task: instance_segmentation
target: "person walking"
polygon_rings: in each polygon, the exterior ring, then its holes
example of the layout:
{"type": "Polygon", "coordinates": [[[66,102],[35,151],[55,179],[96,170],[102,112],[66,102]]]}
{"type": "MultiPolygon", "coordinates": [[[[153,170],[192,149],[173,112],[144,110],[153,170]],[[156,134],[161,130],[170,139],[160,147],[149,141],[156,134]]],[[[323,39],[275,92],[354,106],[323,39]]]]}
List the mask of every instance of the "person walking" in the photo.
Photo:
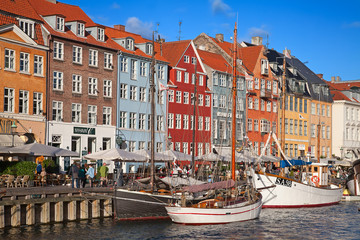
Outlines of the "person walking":
{"type": "Polygon", "coordinates": [[[70,169],[69,174],[71,175],[72,181],[72,188],[74,188],[74,181],[75,183],[75,187],[78,188],[79,188],[79,169],[76,163],[73,163],[70,169]]]}
{"type": "Polygon", "coordinates": [[[79,170],[79,174],[80,186],[81,188],[85,188],[86,182],[85,168],[82,166],[79,170]]]}
{"type": "Polygon", "coordinates": [[[42,166],[40,162],[37,164],[36,170],[36,174],[40,175],[42,171],[42,166]]]}
{"type": "Polygon", "coordinates": [[[86,174],[88,177],[89,182],[90,186],[91,189],[93,186],[93,180],[95,176],[94,167],[93,169],[92,165],[89,165],[89,167],[86,173],[86,174]]]}
{"type": "Polygon", "coordinates": [[[106,165],[108,164],[104,163],[102,167],[101,167],[99,171],[100,171],[100,178],[101,184],[100,182],[101,187],[106,186],[107,182],[108,171],[108,167],[106,165]]]}

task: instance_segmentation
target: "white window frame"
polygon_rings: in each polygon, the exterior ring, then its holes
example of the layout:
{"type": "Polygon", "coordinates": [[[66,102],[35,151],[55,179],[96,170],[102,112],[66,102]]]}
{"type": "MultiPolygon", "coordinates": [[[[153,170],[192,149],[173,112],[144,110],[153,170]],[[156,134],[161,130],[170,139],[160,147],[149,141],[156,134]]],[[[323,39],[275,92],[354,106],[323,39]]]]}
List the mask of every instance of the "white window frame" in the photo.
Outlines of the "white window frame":
{"type": "Polygon", "coordinates": [[[43,94],[38,92],[34,92],[33,95],[33,114],[35,115],[39,115],[43,113],[43,94]]]}
{"type": "Polygon", "coordinates": [[[109,98],[113,97],[112,96],[112,80],[104,80],[103,83],[104,81],[103,86],[103,96],[109,98]]]}
{"type": "Polygon", "coordinates": [[[189,83],[189,73],[188,72],[184,72],[184,83],[189,83]]]}
{"type": "Polygon", "coordinates": [[[15,50],[11,49],[5,48],[5,56],[4,69],[7,70],[15,71],[16,64],[15,59],[15,50]]]}
{"type": "Polygon", "coordinates": [[[97,123],[97,106],[95,105],[88,105],[88,112],[87,123],[90,124],[96,125],[97,123]]]}
{"type": "Polygon", "coordinates": [[[22,114],[28,114],[29,112],[29,91],[25,90],[19,90],[19,113],[22,114]]]}
{"type": "Polygon", "coordinates": [[[145,130],[146,126],[145,127],[146,121],[146,114],[139,113],[138,128],[138,129],[143,130],[145,130]]]}
{"type": "Polygon", "coordinates": [[[184,56],[184,63],[189,63],[190,60],[189,56],[185,55],[184,56]]]}
{"type": "Polygon", "coordinates": [[[83,23],[78,22],[77,25],[77,35],[81,37],[85,37],[85,24],[83,23]]]}
{"type": "Polygon", "coordinates": [[[133,101],[137,101],[137,86],[131,85],[130,86],[130,92],[129,99],[133,101]]]}
{"type": "Polygon", "coordinates": [[[41,76],[43,76],[44,71],[43,70],[43,65],[44,67],[43,60],[43,56],[35,55],[34,56],[34,75],[41,76]]]}
{"type": "Polygon", "coordinates": [[[175,128],[177,129],[181,129],[181,114],[176,114],[175,123],[175,128]]]}
{"type": "Polygon", "coordinates": [[[177,69],[176,80],[177,82],[181,82],[182,80],[182,72],[178,70],[177,69]]]}
{"type": "Polygon", "coordinates": [[[15,89],[11,88],[5,88],[4,93],[4,112],[6,112],[13,113],[15,110],[15,89]]]}
{"type": "Polygon", "coordinates": [[[160,80],[164,80],[165,76],[165,66],[163,65],[158,65],[158,79],[160,80]]]}
{"type": "Polygon", "coordinates": [[[131,62],[130,66],[131,68],[130,77],[132,80],[136,80],[137,78],[137,60],[133,59],[131,59],[130,64],[131,62]]]}
{"type": "Polygon", "coordinates": [[[26,20],[22,19],[19,19],[19,26],[25,34],[26,34],[33,39],[34,37],[35,29],[35,25],[33,21],[26,20]]]}
{"type": "Polygon", "coordinates": [[[123,99],[127,99],[127,94],[128,96],[127,89],[127,84],[122,84],[124,83],[120,84],[120,98],[123,99]]]}
{"type": "Polygon", "coordinates": [[[182,101],[182,92],[180,91],[176,91],[176,103],[181,103],[182,101]]]}
{"type": "Polygon", "coordinates": [[[120,68],[121,72],[127,72],[128,70],[128,58],[124,57],[121,57],[120,64],[120,68]]]}
{"type": "Polygon", "coordinates": [[[168,127],[169,129],[173,129],[174,127],[174,114],[173,113],[169,113],[168,116],[168,127]]]}
{"type": "Polygon", "coordinates": [[[57,16],[56,19],[56,29],[57,31],[61,31],[64,32],[65,26],[65,19],[61,17],[57,16]]]}
{"type": "Polygon", "coordinates": [[[55,90],[59,91],[63,91],[63,72],[55,71],[53,71],[53,74],[52,89],[55,90]]]}
{"type": "Polygon", "coordinates": [[[111,124],[112,109],[113,108],[109,107],[104,106],[103,109],[103,125],[107,125],[110,126],[111,124]]]}
{"type": "Polygon", "coordinates": [[[20,72],[20,73],[24,73],[29,74],[30,72],[30,55],[29,53],[21,52],[20,53],[20,65],[19,63],[20,70],[19,68],[20,72]]]}
{"type": "Polygon", "coordinates": [[[127,112],[121,111],[120,110],[119,121],[119,128],[127,128],[127,112]]]}
{"type": "Polygon", "coordinates": [[[140,87],[139,90],[139,101],[144,102],[146,102],[146,88],[142,87],[140,87]]]}
{"type": "Polygon", "coordinates": [[[72,51],[72,59],[73,63],[80,64],[82,64],[82,47],[76,46],[74,44],[72,51]]]}
{"type": "Polygon", "coordinates": [[[52,104],[52,121],[62,122],[63,120],[63,102],[61,101],[53,101],[52,104]]]}
{"type": "Polygon", "coordinates": [[[99,91],[98,90],[98,79],[93,77],[89,77],[88,80],[88,94],[92,96],[97,96],[99,91]]]}
{"type": "Polygon", "coordinates": [[[174,98],[175,100],[174,95],[174,90],[169,90],[168,93],[168,101],[170,102],[174,102],[174,98]]]}
{"type": "Polygon", "coordinates": [[[73,123],[81,123],[81,104],[77,103],[72,103],[72,118],[71,118],[73,123]]]}
{"type": "Polygon", "coordinates": [[[183,129],[187,130],[188,128],[189,130],[189,115],[185,115],[184,113],[183,118],[183,129]]]}
{"type": "Polygon", "coordinates": [[[74,93],[81,94],[82,92],[82,77],[81,75],[73,74],[72,77],[72,92],[74,93]]]}
{"type": "Polygon", "coordinates": [[[211,103],[210,99],[210,95],[206,95],[205,98],[205,107],[210,107],[210,101],[211,103]]]}
{"type": "Polygon", "coordinates": [[[54,41],[53,52],[53,59],[62,60],[64,60],[64,43],[60,42],[54,41]]]}
{"type": "Polygon", "coordinates": [[[100,41],[105,41],[105,30],[102,28],[98,28],[97,31],[97,40],[100,41]]]}
{"type": "Polygon", "coordinates": [[[98,67],[98,51],[93,49],[89,49],[89,66],[96,67],[98,67]]]}
{"type": "Polygon", "coordinates": [[[146,76],[147,68],[147,62],[141,61],[140,62],[140,76],[146,76]]]}
{"type": "Polygon", "coordinates": [[[189,92],[183,92],[183,103],[185,104],[189,104],[189,92]]]}

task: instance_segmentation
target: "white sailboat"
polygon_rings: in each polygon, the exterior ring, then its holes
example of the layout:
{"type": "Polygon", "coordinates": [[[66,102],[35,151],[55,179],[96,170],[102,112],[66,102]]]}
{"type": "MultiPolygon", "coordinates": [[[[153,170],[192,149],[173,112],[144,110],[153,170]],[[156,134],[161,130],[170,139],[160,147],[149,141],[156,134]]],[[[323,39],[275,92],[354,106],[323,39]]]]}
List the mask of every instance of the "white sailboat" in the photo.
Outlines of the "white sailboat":
{"type": "Polygon", "coordinates": [[[254,219],[259,217],[262,205],[261,194],[255,192],[250,183],[249,185],[236,186],[235,177],[235,155],[236,111],[236,52],[237,42],[236,38],[237,30],[235,23],[234,36],[233,76],[233,86],[232,103],[233,103],[232,118],[232,179],[227,181],[198,185],[190,186],[184,189],[183,198],[173,203],[166,207],[168,214],[174,223],[197,225],[207,224],[222,224],[240,221],[244,221],[254,219]],[[186,201],[186,195],[197,194],[202,194],[200,193],[208,194],[209,198],[195,204],[191,204],[186,201]]]}

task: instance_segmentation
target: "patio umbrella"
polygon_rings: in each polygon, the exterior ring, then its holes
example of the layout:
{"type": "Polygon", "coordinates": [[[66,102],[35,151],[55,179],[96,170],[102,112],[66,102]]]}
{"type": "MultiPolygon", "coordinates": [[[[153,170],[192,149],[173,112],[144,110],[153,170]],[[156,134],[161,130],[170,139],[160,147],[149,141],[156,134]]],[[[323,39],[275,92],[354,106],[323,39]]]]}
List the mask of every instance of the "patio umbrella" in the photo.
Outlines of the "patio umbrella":
{"type": "Polygon", "coordinates": [[[202,155],[196,158],[208,161],[221,161],[225,160],[225,157],[221,155],[213,153],[214,152],[209,153],[204,155],[202,155]]]}
{"type": "Polygon", "coordinates": [[[3,154],[16,155],[21,155],[40,156],[52,157],[67,156],[79,156],[79,153],[60,148],[42,144],[38,143],[33,143],[29,144],[26,144],[21,146],[8,148],[6,153],[3,154]]]}
{"type": "Polygon", "coordinates": [[[175,160],[185,160],[190,161],[192,160],[192,156],[188,154],[185,154],[185,153],[173,150],[167,150],[163,152],[160,153],[166,155],[170,157],[175,160]]]}
{"type": "Polygon", "coordinates": [[[86,155],[84,157],[85,159],[90,160],[95,160],[102,159],[106,161],[110,160],[131,161],[146,161],[146,159],[142,156],[138,154],[131,152],[126,151],[118,148],[114,148],[106,150],[100,151],[86,155]]]}
{"type": "MultiPolygon", "coordinates": [[[[154,160],[158,162],[171,161],[173,161],[173,157],[166,155],[162,153],[155,152],[155,158],[154,160]]],[[[133,153],[135,153],[140,155],[144,157],[148,160],[152,159],[151,158],[151,152],[150,150],[142,149],[143,150],[138,150],[133,153]]]]}

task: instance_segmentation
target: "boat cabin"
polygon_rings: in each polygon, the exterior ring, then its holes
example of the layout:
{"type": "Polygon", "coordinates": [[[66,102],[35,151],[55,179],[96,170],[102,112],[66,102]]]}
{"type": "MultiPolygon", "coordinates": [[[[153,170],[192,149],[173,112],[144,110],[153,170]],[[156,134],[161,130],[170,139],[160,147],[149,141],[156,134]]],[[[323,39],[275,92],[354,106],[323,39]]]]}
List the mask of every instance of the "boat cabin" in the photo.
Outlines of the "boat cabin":
{"type": "Polygon", "coordinates": [[[329,182],[328,181],[329,174],[328,173],[328,166],[327,164],[319,163],[312,163],[311,165],[307,166],[309,174],[310,173],[310,179],[309,179],[311,183],[312,184],[318,187],[328,186],[329,182]]]}

